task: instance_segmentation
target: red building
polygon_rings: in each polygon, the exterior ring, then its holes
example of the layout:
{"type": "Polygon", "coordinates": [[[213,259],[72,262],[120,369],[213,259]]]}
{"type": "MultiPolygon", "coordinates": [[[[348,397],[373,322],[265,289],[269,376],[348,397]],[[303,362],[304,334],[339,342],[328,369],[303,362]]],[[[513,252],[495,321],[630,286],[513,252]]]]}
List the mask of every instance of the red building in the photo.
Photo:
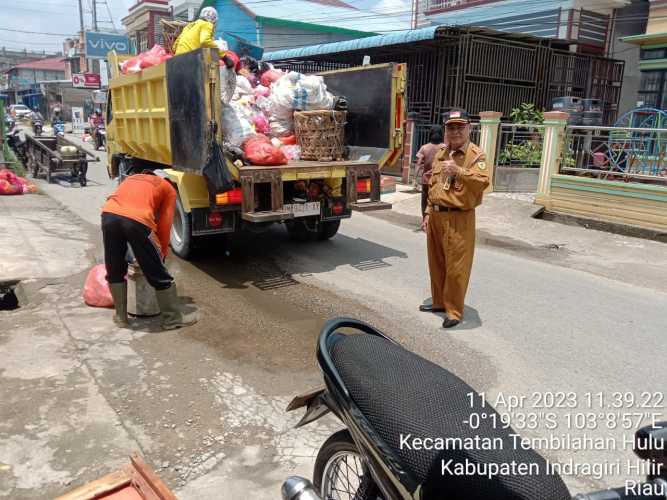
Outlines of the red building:
{"type": "Polygon", "coordinates": [[[160,19],[164,18],[171,19],[171,9],[167,0],[137,0],[137,3],[129,9],[129,13],[126,17],[122,19],[122,23],[129,37],[137,52],[141,52],[151,48],[154,44],[162,44],[163,40],[160,24],[160,19]]]}

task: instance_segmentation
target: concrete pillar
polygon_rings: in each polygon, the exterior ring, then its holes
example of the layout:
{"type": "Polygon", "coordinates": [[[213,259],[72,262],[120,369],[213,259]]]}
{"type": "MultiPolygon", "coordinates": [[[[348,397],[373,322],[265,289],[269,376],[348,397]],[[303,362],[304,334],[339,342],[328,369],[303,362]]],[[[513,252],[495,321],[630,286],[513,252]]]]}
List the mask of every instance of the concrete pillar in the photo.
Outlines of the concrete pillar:
{"type": "Polygon", "coordinates": [[[411,160],[414,152],[414,148],[419,146],[415,144],[415,124],[417,115],[413,113],[409,113],[405,123],[403,147],[402,170],[402,182],[407,185],[409,181],[409,175],[411,164],[411,160]]]}
{"type": "Polygon", "coordinates": [[[544,136],[543,149],[537,191],[535,198],[535,202],[549,208],[550,202],[551,179],[553,175],[559,173],[560,162],[568,116],[565,112],[554,111],[554,112],[544,112],[544,136]]]}
{"type": "Polygon", "coordinates": [[[489,186],[485,192],[493,192],[493,179],[495,171],[495,164],[498,138],[500,123],[502,112],[486,111],[480,113],[480,142],[479,146],[485,153],[490,182],[489,186]]]}

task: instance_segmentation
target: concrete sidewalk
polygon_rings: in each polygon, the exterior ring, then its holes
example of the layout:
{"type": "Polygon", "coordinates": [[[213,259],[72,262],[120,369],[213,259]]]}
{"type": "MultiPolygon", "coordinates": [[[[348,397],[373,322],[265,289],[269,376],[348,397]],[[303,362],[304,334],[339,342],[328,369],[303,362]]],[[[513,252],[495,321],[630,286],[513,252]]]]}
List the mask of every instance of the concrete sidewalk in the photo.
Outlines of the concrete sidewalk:
{"type": "MultiPolygon", "coordinates": [[[[581,226],[575,226],[532,217],[542,208],[533,203],[534,194],[527,193],[492,193],[485,196],[483,203],[477,210],[477,243],[504,251],[560,266],[589,272],[599,276],[657,290],[667,291],[667,244],[656,241],[610,233],[581,226]]],[[[414,191],[412,186],[397,185],[397,192],[381,196],[383,200],[393,203],[392,212],[378,212],[369,214],[418,230],[421,221],[420,208],[420,193],[414,191]]]]}

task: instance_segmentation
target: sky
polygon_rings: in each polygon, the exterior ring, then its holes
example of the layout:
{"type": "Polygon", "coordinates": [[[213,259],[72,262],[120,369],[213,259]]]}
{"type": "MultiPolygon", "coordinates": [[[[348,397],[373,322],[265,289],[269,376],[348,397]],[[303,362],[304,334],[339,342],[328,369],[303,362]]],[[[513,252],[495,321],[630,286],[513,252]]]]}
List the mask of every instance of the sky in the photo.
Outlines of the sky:
{"type": "MultiPolygon", "coordinates": [[[[65,38],[76,34],[79,30],[78,0],[0,0],[0,47],[41,51],[60,52],[65,38]],[[36,33],[20,33],[16,31],[30,31],[36,33]]],[[[101,30],[111,27],[107,10],[108,5],[116,28],[122,29],[120,20],[127,15],[129,7],[134,4],[136,0],[98,0],[98,20],[101,30]]],[[[410,12],[411,0],[346,0],[352,5],[358,8],[388,14],[410,12]]],[[[87,30],[91,27],[91,0],[82,0],[84,8],[84,17],[87,30]]]]}

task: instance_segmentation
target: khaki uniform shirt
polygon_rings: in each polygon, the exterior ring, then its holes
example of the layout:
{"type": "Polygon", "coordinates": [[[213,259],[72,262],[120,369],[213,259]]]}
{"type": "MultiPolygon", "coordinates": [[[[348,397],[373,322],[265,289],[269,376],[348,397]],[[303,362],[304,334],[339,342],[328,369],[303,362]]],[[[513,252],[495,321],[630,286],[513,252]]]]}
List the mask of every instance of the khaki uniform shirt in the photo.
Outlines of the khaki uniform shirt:
{"type": "Polygon", "coordinates": [[[433,206],[436,205],[464,210],[469,210],[473,209],[481,204],[483,192],[489,186],[488,168],[483,151],[476,145],[472,143],[468,143],[460,149],[451,152],[452,159],[462,169],[460,173],[453,177],[446,177],[442,171],[444,161],[450,160],[450,151],[447,145],[442,145],[433,162],[432,175],[429,184],[428,202],[426,211],[427,215],[433,212],[433,206]]]}

